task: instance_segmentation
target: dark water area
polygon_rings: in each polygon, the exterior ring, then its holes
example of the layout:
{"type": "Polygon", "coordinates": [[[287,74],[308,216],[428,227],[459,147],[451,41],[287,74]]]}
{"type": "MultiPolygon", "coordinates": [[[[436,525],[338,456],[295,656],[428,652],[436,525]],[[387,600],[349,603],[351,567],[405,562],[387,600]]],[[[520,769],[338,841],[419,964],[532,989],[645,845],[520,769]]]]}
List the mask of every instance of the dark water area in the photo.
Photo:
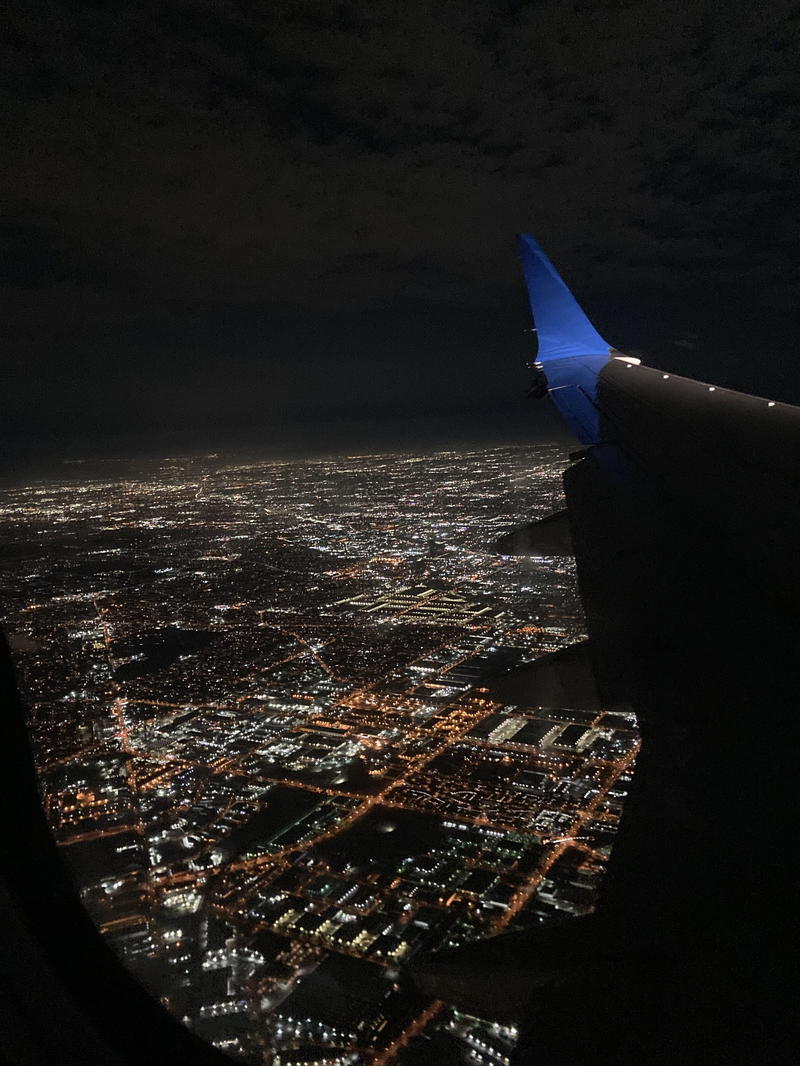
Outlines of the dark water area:
{"type": "Polygon", "coordinates": [[[363,760],[356,757],[343,766],[315,765],[305,769],[287,768],[283,762],[264,759],[263,772],[268,777],[284,780],[289,784],[294,783],[333,788],[345,793],[355,793],[359,795],[374,795],[386,788],[389,782],[386,777],[370,775],[363,760]]]}
{"type": "Polygon", "coordinates": [[[135,660],[121,664],[114,672],[114,680],[125,681],[153,674],[168,667],[183,656],[195,654],[209,646],[220,634],[204,631],[183,630],[176,627],[165,627],[142,634],[136,640],[116,642],[113,646],[113,654],[115,658],[127,658],[131,656],[138,656],[135,660]]]}
{"type": "Polygon", "coordinates": [[[440,820],[432,815],[391,808],[376,806],[362,818],[330,840],[319,845],[320,852],[335,865],[342,866],[352,863],[357,866],[377,865],[387,872],[393,872],[397,863],[405,857],[420,854],[443,842],[446,836],[440,820]]]}
{"type": "Polygon", "coordinates": [[[60,856],[71,872],[76,882],[85,884],[98,883],[102,878],[124,877],[138,869],[141,861],[141,838],[131,832],[122,832],[109,837],[75,843],[60,850],[60,856]],[[129,850],[120,852],[120,848],[126,845],[133,845],[129,850]]]}
{"type": "Polygon", "coordinates": [[[258,846],[268,846],[274,838],[312,811],[319,802],[319,795],[304,790],[281,785],[271,789],[267,795],[264,808],[230,834],[221,844],[221,849],[230,861],[245,851],[258,846]]]}

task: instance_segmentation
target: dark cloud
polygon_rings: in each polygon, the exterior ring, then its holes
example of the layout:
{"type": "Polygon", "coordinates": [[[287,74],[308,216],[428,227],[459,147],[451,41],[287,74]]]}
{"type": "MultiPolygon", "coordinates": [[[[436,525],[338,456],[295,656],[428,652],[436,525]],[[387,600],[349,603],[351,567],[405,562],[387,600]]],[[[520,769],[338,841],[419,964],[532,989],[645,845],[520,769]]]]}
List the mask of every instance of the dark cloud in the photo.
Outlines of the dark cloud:
{"type": "Polygon", "coordinates": [[[2,58],[8,76],[2,99],[5,154],[2,296],[6,308],[3,380],[7,439],[84,431],[87,437],[230,425],[238,419],[253,427],[305,418],[453,415],[503,421],[525,389],[526,308],[511,242],[517,229],[532,229],[571,279],[606,336],[723,381],[800,396],[800,369],[787,345],[798,301],[798,14],[785,0],[760,8],[713,2],[447,2],[190,2],[75,5],[53,1],[18,4],[2,58]],[[774,339],[749,378],[747,354],[768,328],[774,339]],[[679,342],[697,333],[692,350],[679,342]]]}

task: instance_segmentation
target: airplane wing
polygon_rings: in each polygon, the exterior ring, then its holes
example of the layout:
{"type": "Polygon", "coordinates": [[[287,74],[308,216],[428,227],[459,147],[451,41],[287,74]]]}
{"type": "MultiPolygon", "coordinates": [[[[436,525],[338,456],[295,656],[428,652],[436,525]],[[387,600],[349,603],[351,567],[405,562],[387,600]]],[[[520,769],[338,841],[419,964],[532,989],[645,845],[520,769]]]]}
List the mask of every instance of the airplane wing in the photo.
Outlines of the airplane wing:
{"type": "MultiPolygon", "coordinates": [[[[588,661],[600,706],[633,708],[640,722],[642,749],[596,915],[435,955],[419,972],[423,987],[478,1014],[501,1006],[522,1025],[518,1063],[780,1063],[793,1061],[795,861],[794,857],[800,621],[800,409],[655,370],[610,348],[594,329],[532,236],[518,242],[539,341],[537,372],[561,415],[582,446],[564,476],[568,523],[590,640],[573,654],[576,667],[541,660],[520,677],[503,680],[518,702],[526,685],[528,705],[551,700],[554,682],[565,699],[584,689],[588,661]]],[[[525,553],[552,542],[558,517],[506,537],[501,551],[525,553]]]]}

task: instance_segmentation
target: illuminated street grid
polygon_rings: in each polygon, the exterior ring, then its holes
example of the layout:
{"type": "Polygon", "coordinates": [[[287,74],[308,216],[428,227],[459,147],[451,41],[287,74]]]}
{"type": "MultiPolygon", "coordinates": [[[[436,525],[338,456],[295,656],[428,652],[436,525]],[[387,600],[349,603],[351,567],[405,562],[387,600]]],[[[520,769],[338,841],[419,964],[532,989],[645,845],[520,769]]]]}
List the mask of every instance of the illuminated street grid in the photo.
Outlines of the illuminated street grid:
{"type": "Polygon", "coordinates": [[[487,680],[583,636],[572,559],[502,559],[490,551],[497,535],[560,506],[564,452],[556,446],[229,465],[217,457],[161,461],[133,477],[115,463],[98,472],[71,466],[69,479],[4,490],[0,496],[5,627],[12,635],[50,822],[91,915],[127,964],[186,1024],[212,1042],[257,1062],[417,1064],[448,1060],[504,1066],[516,1033],[419,997],[402,975],[406,966],[437,950],[560,915],[589,912],[614,838],[638,743],[633,719],[572,709],[500,706],[486,698],[487,680]]]}

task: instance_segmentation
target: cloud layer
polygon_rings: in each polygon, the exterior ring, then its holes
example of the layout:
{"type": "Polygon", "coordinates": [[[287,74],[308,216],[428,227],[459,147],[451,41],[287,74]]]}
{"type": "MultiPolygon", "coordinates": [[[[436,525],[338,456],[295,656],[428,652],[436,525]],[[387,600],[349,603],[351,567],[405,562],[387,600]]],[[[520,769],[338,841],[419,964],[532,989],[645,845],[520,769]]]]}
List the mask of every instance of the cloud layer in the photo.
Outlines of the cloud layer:
{"type": "MultiPolygon", "coordinates": [[[[799,21],[791,3],[778,0],[762,10],[711,2],[481,2],[219,3],[193,1],[128,5],[20,4],[2,66],[12,72],[3,97],[5,159],[2,286],[7,318],[3,377],[8,404],[7,437],[68,432],[75,422],[87,436],[127,430],[344,415],[495,411],[524,386],[525,308],[511,242],[516,230],[532,229],[580,293],[604,333],[623,344],[670,345],[726,375],[707,338],[726,338],[727,310],[749,298],[748,318],[787,320],[797,308],[799,21]]],[[[798,369],[783,352],[770,381],[791,388],[798,369]]]]}

